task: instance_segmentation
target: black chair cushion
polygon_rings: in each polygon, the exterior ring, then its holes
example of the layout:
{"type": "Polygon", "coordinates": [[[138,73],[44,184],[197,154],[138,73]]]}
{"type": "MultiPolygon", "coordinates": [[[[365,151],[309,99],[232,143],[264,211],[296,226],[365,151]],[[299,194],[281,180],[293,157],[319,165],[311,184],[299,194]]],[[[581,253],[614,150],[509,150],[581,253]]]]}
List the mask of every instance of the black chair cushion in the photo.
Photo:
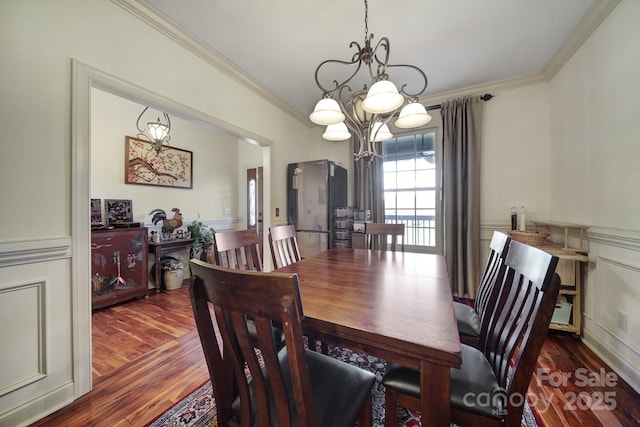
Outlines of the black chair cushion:
{"type": "Polygon", "coordinates": [[[489,363],[483,353],[476,348],[462,344],[461,349],[461,357],[462,363],[460,369],[451,369],[451,406],[469,412],[496,419],[502,419],[505,414],[508,398],[505,390],[501,388],[495,375],[489,363]]]}
{"type": "MultiPolygon", "coordinates": [[[[317,421],[317,427],[343,427],[352,426],[359,414],[363,404],[370,397],[371,389],[375,381],[375,375],[371,372],[311,350],[305,350],[317,421]],[[340,384],[340,388],[336,388],[336,384],[340,384]]],[[[286,382],[290,401],[294,402],[287,357],[287,348],[283,347],[279,353],[279,359],[286,382]]],[[[240,406],[238,398],[233,405],[233,412],[238,418],[240,406]]],[[[292,425],[298,425],[297,413],[293,410],[292,417],[292,425]]],[[[276,413],[272,401],[272,414],[276,413]]],[[[275,426],[276,420],[272,420],[272,426],[275,426]]]]}
{"type": "MultiPolygon", "coordinates": [[[[502,419],[506,409],[507,397],[504,390],[500,388],[492,369],[482,352],[470,346],[462,344],[461,353],[462,363],[460,369],[451,368],[451,406],[491,418],[502,419]]],[[[420,398],[420,378],[419,371],[396,364],[390,362],[381,382],[384,386],[414,397],[420,398]]]]}
{"type": "Polygon", "coordinates": [[[479,317],[473,308],[465,304],[457,302],[454,302],[454,311],[458,326],[459,334],[462,336],[466,336],[475,338],[479,338],[480,334],[481,324],[479,317]]]}

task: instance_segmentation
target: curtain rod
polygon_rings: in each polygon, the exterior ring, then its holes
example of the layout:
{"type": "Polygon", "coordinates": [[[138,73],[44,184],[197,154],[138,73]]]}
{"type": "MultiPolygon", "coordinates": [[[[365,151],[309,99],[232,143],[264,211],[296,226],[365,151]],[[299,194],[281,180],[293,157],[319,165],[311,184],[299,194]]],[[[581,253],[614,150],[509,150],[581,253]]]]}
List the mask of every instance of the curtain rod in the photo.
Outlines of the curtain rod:
{"type": "MultiPolygon", "coordinates": [[[[484,101],[488,101],[494,97],[493,95],[487,93],[481,96],[480,95],[480,99],[484,101]]],[[[434,105],[425,107],[427,111],[431,110],[440,109],[442,108],[442,105],[441,104],[438,104],[434,105]]]]}

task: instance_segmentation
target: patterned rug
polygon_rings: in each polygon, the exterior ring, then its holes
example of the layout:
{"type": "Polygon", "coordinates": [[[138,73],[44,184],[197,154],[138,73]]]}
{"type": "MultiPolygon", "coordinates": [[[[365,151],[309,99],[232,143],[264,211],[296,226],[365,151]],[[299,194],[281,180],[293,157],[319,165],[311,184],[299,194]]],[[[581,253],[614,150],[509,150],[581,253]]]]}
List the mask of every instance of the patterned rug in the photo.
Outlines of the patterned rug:
{"type": "MultiPolygon", "coordinates": [[[[204,384],[156,420],[149,424],[149,427],[194,427],[217,426],[215,403],[212,392],[211,382],[207,380],[204,384]]],[[[372,391],[373,427],[382,427],[384,423],[384,400],[385,390],[381,382],[385,367],[385,362],[377,358],[337,347],[329,346],[329,354],[336,358],[374,372],[377,378],[372,391]]],[[[398,412],[399,427],[416,427],[421,425],[419,412],[410,411],[399,407],[398,412]]],[[[538,427],[536,419],[528,403],[523,410],[522,427],[538,427]]]]}

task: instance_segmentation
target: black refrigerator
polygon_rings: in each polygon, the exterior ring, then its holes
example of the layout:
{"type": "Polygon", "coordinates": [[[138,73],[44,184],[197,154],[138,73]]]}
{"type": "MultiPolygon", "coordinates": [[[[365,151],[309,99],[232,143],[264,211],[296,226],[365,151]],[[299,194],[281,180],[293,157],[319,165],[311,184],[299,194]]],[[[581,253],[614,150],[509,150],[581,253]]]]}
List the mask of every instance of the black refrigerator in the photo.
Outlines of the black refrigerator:
{"type": "Polygon", "coordinates": [[[318,160],[288,164],[287,181],[288,190],[287,201],[287,213],[289,224],[293,224],[296,229],[298,243],[302,257],[308,257],[332,247],[334,240],[334,224],[333,215],[336,207],[347,207],[347,170],[334,162],[327,160],[318,160]]]}

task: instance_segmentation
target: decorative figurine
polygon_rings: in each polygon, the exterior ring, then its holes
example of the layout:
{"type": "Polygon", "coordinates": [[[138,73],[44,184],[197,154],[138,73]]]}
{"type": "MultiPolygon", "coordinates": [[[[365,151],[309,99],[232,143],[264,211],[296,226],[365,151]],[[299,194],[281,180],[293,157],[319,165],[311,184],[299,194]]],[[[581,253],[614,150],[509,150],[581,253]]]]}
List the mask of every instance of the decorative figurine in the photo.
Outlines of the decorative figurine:
{"type": "Polygon", "coordinates": [[[162,221],[162,229],[163,235],[169,235],[177,228],[181,227],[183,223],[183,217],[181,213],[179,208],[172,208],[171,211],[175,213],[172,219],[168,219],[165,211],[161,209],[155,209],[151,211],[149,215],[153,215],[152,217],[152,221],[155,226],[158,222],[162,221]]]}

